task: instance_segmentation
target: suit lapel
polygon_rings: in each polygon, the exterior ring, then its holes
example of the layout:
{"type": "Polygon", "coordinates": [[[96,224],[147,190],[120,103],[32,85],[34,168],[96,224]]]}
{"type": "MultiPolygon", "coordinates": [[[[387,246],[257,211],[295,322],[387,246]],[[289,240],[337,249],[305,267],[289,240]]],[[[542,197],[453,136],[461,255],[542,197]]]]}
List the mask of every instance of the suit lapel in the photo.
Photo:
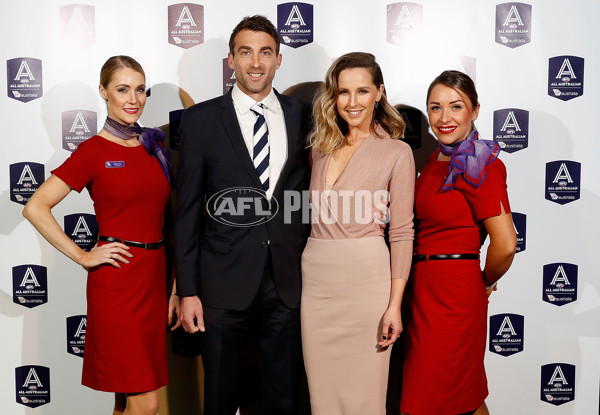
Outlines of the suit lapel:
{"type": "Polygon", "coordinates": [[[251,158],[244,140],[234,107],[230,90],[223,98],[221,106],[223,110],[221,113],[221,120],[234,149],[242,164],[252,179],[257,188],[262,189],[262,185],[251,158]]]}
{"type": "Polygon", "coordinates": [[[284,116],[286,129],[287,143],[287,158],[279,177],[272,195],[277,195],[282,191],[282,187],[289,173],[291,166],[290,159],[295,152],[298,139],[297,133],[299,120],[291,102],[276,91],[275,92],[280,103],[284,116]]]}

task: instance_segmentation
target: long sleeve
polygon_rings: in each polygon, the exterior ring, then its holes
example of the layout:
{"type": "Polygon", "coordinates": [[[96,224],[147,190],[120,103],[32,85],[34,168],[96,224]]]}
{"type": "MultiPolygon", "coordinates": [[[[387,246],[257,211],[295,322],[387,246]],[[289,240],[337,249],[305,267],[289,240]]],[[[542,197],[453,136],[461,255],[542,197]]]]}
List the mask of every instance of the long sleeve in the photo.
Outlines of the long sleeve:
{"type": "Polygon", "coordinates": [[[177,217],[174,230],[175,244],[176,273],[178,293],[182,296],[189,296],[197,294],[199,244],[199,236],[203,227],[203,216],[205,185],[203,161],[199,134],[202,130],[198,124],[197,114],[190,113],[199,108],[193,107],[185,111],[180,129],[181,147],[177,178],[177,196],[176,205],[177,217]]]}
{"type": "Polygon", "coordinates": [[[399,278],[407,280],[409,275],[412,259],[412,249],[414,236],[413,219],[414,186],[415,178],[415,168],[413,156],[410,149],[407,145],[403,152],[397,159],[393,168],[389,182],[390,202],[389,208],[390,217],[389,240],[391,248],[391,272],[392,278],[399,278]]]}

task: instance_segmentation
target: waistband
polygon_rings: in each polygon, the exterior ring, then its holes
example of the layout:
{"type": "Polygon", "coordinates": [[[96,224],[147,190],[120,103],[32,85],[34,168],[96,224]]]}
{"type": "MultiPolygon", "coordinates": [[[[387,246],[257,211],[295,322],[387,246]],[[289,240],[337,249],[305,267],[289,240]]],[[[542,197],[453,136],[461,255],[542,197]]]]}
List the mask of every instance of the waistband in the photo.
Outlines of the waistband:
{"type": "Polygon", "coordinates": [[[133,247],[139,248],[147,250],[153,250],[161,248],[166,240],[162,239],[157,242],[147,243],[124,240],[117,238],[105,236],[99,236],[98,239],[99,241],[111,243],[112,242],[118,242],[128,246],[133,247]]]}
{"type": "Polygon", "coordinates": [[[440,260],[478,260],[480,256],[479,254],[469,253],[471,254],[436,254],[432,255],[422,254],[413,254],[412,263],[423,261],[440,260]]]}

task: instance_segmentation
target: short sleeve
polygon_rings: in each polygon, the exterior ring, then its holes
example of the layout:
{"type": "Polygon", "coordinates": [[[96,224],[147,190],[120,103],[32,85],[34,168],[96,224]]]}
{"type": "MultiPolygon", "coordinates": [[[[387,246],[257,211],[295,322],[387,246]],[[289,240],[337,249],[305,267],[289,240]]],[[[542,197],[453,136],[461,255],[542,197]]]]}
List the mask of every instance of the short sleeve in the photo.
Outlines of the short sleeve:
{"type": "Polygon", "coordinates": [[[53,174],[65,182],[65,183],[78,192],[80,192],[94,179],[94,170],[96,155],[99,153],[94,148],[93,142],[89,142],[90,139],[82,143],[78,147],[63,164],[50,172],[53,174]]]}
{"type": "Polygon", "coordinates": [[[463,193],[469,204],[475,219],[480,220],[492,217],[498,216],[502,213],[501,208],[502,204],[506,213],[511,213],[508,197],[506,179],[507,175],[505,166],[500,159],[496,159],[490,165],[486,166],[486,176],[482,184],[476,188],[459,177],[456,182],[455,188],[463,193]]]}

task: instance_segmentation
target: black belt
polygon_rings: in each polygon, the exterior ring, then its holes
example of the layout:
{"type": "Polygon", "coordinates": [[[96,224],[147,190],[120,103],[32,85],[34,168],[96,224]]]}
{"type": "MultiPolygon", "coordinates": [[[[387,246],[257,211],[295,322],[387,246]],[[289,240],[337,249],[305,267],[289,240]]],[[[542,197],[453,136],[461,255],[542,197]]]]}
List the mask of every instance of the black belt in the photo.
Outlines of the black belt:
{"type": "Polygon", "coordinates": [[[153,250],[161,248],[164,244],[164,239],[162,239],[157,242],[150,243],[146,243],[124,240],[118,238],[103,236],[99,236],[98,239],[99,241],[111,243],[112,242],[117,242],[122,243],[128,246],[139,248],[147,250],[153,250]]]}
{"type": "Polygon", "coordinates": [[[479,254],[439,254],[435,255],[417,254],[413,254],[413,260],[412,258],[413,263],[416,262],[432,260],[479,260],[479,254]]]}

